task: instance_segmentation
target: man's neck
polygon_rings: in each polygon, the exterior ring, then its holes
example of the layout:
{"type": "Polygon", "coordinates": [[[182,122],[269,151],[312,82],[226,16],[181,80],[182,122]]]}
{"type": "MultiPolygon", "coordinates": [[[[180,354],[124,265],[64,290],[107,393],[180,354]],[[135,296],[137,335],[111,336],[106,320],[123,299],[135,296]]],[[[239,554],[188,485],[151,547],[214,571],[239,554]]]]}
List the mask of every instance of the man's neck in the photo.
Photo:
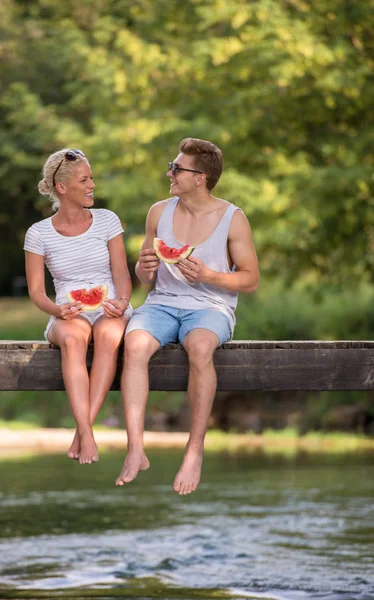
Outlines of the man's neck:
{"type": "Polygon", "coordinates": [[[208,190],[204,190],[204,192],[192,193],[181,196],[179,198],[182,209],[196,216],[207,212],[207,210],[212,209],[215,204],[217,200],[208,190]]]}

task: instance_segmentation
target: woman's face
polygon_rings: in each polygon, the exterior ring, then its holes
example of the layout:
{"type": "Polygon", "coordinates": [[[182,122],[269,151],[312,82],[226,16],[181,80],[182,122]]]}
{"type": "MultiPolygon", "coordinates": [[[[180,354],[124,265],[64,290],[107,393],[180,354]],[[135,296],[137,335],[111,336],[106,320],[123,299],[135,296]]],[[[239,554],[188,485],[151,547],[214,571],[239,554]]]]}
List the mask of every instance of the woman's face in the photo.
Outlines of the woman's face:
{"type": "Polygon", "coordinates": [[[74,167],[69,178],[64,185],[66,190],[65,194],[65,198],[71,202],[78,204],[83,207],[90,208],[94,202],[94,195],[93,191],[95,187],[91,169],[89,163],[85,161],[79,161],[74,167]]]}

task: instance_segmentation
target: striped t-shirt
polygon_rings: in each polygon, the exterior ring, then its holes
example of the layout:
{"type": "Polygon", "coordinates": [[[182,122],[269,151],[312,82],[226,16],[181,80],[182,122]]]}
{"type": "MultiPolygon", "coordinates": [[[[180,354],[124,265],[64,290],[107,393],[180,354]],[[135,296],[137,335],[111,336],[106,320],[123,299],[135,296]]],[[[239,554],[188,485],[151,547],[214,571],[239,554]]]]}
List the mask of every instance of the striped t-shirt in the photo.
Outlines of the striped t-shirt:
{"type": "Polygon", "coordinates": [[[90,209],[93,219],[90,228],[85,232],[79,235],[70,237],[59,234],[53,226],[51,217],[45,219],[32,225],[26,232],[24,250],[44,256],[44,261],[52,276],[56,294],[56,304],[66,302],[66,292],[72,289],[78,289],[87,288],[104,283],[113,284],[108,243],[113,238],[124,231],[118,216],[111,211],[104,209],[90,209]]]}

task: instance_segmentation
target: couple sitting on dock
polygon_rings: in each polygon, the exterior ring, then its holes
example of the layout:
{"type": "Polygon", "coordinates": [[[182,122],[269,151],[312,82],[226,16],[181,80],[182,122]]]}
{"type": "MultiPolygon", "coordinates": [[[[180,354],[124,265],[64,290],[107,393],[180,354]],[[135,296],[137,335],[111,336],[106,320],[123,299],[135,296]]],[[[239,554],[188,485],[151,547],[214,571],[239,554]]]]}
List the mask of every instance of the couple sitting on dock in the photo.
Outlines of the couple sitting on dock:
{"type": "Polygon", "coordinates": [[[200,479],[205,437],[216,389],[216,374],[213,362],[214,350],[232,337],[235,323],[234,313],[239,292],[250,293],[257,288],[259,277],[258,265],[249,224],[242,210],[233,204],[211,195],[223,169],[222,151],[211,142],[187,137],[180,143],[178,156],[168,166],[171,198],[158,202],[151,207],[147,216],[145,237],[136,267],[137,278],[143,283],[154,285],[144,304],[133,312],[130,302],[132,286],[127,264],[122,225],[117,215],[107,209],[93,209],[95,186],[90,165],[83,152],[76,149],[64,149],[52,154],[45,163],[39,192],[50,197],[56,212],[52,216],[34,224],[27,231],[25,240],[26,272],[30,297],[38,308],[50,315],[45,334],[46,339],[61,348],[63,379],[77,428],[68,456],[86,465],[99,461],[92,426],[114,378],[119,348],[125,335],[123,371],[121,385],[129,450],[115,485],[121,486],[128,483],[149,466],[143,443],[144,419],[149,389],[148,364],[153,354],[165,344],[179,341],[187,352],[189,360],[188,395],[191,413],[190,433],[181,467],[174,480],[173,489],[182,496],[196,490],[200,479]],[[67,291],[99,285],[104,282],[108,285],[108,297],[98,309],[89,311],[78,301],[67,301],[67,291]],[[168,246],[179,249],[186,245],[194,246],[193,254],[172,264],[160,260],[153,247],[154,238],[160,238],[168,246]],[[52,274],[56,293],[55,304],[46,294],[44,264],[52,274]],[[94,356],[91,371],[87,371],[86,358],[88,344],[94,339],[94,356]]]}

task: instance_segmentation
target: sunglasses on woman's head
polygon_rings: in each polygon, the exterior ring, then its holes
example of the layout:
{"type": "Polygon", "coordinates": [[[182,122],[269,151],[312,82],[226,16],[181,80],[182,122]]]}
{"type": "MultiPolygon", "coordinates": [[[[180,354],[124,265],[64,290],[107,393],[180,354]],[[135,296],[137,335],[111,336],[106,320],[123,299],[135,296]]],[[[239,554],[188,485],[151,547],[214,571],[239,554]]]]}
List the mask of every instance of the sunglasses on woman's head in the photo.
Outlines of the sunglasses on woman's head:
{"type": "Polygon", "coordinates": [[[57,167],[53,174],[53,179],[52,177],[53,185],[54,188],[56,184],[55,179],[56,174],[58,171],[64,159],[66,159],[73,162],[77,160],[77,155],[79,155],[85,158],[85,156],[83,152],[77,149],[71,149],[67,151],[66,152],[57,167]]]}

